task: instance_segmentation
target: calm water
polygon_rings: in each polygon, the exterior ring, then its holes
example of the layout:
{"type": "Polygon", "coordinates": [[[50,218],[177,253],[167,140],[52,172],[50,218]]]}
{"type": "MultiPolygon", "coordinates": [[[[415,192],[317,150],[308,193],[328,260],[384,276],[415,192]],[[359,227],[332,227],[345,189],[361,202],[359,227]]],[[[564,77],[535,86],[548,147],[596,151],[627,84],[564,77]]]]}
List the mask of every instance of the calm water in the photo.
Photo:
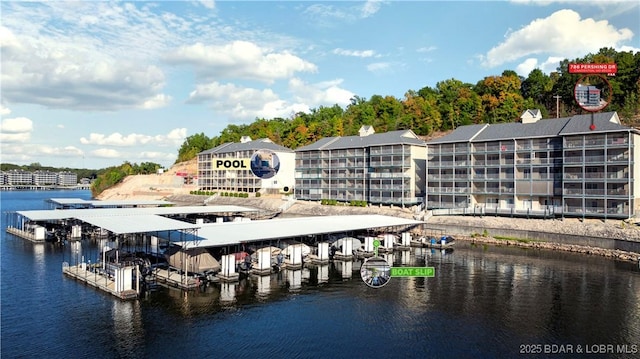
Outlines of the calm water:
{"type": "MultiPolygon", "coordinates": [[[[359,262],[353,262],[352,279],[342,279],[343,267],[306,268],[302,271],[282,273],[261,279],[253,278],[225,288],[215,284],[200,292],[185,292],[162,288],[137,301],[124,302],[63,276],[61,272],[62,262],[72,257],[72,245],[35,244],[5,233],[6,219],[3,213],[0,247],[1,273],[1,358],[208,358],[212,357],[281,358],[391,357],[452,358],[564,357],[550,352],[571,346],[575,354],[579,345],[582,353],[566,357],[600,357],[631,358],[640,356],[640,271],[637,264],[616,262],[595,257],[517,249],[461,245],[451,254],[417,250],[409,256],[394,255],[394,265],[424,265],[425,261],[436,268],[436,278],[394,278],[382,289],[369,288],[359,279],[359,262]],[[543,352],[535,355],[520,353],[524,351],[543,352]]],[[[91,197],[89,192],[58,191],[54,192],[1,192],[1,211],[45,209],[43,199],[54,197],[91,197]]],[[[80,245],[89,258],[97,253],[95,244],[87,240],[80,245]]]]}

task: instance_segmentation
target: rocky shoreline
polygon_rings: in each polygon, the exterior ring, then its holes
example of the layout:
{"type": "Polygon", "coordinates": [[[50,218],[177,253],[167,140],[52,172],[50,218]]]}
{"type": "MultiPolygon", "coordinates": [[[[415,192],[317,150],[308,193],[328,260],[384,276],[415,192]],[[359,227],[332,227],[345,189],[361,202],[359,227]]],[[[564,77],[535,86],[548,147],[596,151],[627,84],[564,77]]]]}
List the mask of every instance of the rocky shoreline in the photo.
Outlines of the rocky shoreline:
{"type": "Polygon", "coordinates": [[[503,240],[490,237],[480,237],[457,237],[456,240],[467,241],[476,244],[484,244],[496,246],[513,246],[525,248],[570,252],[583,254],[600,256],[616,260],[625,261],[636,262],[640,263],[640,253],[629,252],[625,251],[600,248],[578,245],[570,245],[557,243],[538,241],[503,240]]]}

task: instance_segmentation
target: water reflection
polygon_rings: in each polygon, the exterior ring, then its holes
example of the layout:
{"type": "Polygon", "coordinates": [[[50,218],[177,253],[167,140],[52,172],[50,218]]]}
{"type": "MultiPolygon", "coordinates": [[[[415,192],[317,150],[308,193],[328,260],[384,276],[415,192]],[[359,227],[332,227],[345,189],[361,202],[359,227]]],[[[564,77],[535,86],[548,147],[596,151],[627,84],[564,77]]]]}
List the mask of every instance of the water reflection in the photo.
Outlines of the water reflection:
{"type": "Polygon", "coordinates": [[[144,343],[145,333],[141,315],[140,303],[136,301],[114,301],[112,307],[113,328],[114,328],[115,347],[118,353],[120,358],[134,358],[141,357],[142,353],[142,344],[144,343]]]}

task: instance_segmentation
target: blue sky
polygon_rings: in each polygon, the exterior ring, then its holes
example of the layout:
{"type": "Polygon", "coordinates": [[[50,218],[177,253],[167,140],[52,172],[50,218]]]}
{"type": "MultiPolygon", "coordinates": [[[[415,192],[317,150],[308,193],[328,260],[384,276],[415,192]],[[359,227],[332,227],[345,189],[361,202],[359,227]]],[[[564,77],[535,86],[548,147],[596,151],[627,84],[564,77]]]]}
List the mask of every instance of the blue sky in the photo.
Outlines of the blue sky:
{"type": "Polygon", "coordinates": [[[337,104],[345,107],[353,96],[391,95],[401,99],[408,90],[417,90],[451,78],[474,84],[486,76],[499,75],[507,68],[525,76],[536,67],[547,73],[556,69],[559,60],[580,57],[606,46],[621,51],[640,51],[640,6],[635,1],[517,1],[340,1],[326,2],[304,1],[193,1],[75,2],[53,1],[38,3],[6,1],[0,2],[1,92],[0,160],[6,163],[98,168],[129,162],[155,162],[168,167],[175,161],[178,149],[187,137],[201,132],[212,138],[228,125],[250,123],[256,118],[290,117],[297,112],[337,104]]]}

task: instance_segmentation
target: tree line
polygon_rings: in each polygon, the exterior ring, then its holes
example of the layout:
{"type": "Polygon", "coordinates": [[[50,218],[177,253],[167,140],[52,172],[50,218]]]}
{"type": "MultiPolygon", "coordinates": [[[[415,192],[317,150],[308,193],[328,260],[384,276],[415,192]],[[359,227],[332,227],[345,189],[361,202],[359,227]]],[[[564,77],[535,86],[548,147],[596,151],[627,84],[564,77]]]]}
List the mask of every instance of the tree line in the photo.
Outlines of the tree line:
{"type": "Polygon", "coordinates": [[[548,75],[536,68],[525,78],[510,70],[503,71],[501,75],[486,77],[474,84],[466,83],[453,78],[440,81],[433,87],[426,86],[418,90],[408,90],[402,99],[391,96],[375,95],[368,99],[355,95],[344,109],[338,105],[324,106],[305,112],[297,113],[290,118],[257,118],[250,124],[229,124],[218,136],[209,137],[202,132],[188,137],[179,149],[176,163],[192,159],[200,152],[228,142],[238,142],[242,136],[249,136],[254,139],[269,138],[275,143],[293,149],[310,144],[324,137],[356,135],[361,125],[372,125],[377,132],[410,129],[420,136],[426,137],[470,124],[515,122],[526,109],[540,109],[544,118],[569,116],[583,112],[574,99],[574,86],[582,75],[569,73],[569,63],[617,63],[617,75],[608,78],[612,88],[611,101],[605,111],[617,111],[624,125],[636,127],[640,124],[640,52],[620,52],[610,48],[601,48],[597,54],[589,54],[581,58],[561,61],[556,71],[548,75]]]}

